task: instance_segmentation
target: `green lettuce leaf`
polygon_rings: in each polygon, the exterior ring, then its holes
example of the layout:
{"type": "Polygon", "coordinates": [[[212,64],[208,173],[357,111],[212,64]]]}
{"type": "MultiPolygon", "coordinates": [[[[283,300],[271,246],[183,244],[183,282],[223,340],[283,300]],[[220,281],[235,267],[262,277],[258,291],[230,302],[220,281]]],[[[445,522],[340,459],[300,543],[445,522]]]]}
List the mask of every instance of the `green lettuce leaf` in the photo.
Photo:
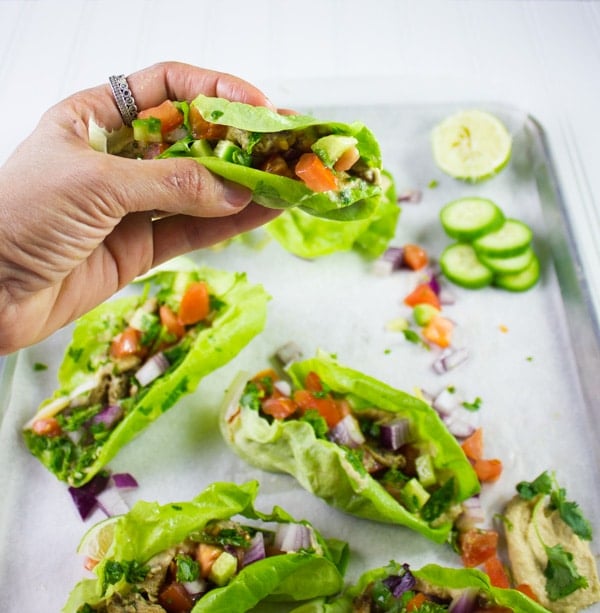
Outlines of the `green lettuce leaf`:
{"type": "MultiPolygon", "coordinates": [[[[346,221],[369,217],[377,207],[382,193],[381,186],[357,177],[348,180],[339,191],[318,193],[311,190],[301,181],[277,175],[224,160],[215,156],[203,156],[193,158],[216,174],[252,189],[254,201],[269,208],[285,209],[297,206],[307,213],[321,217],[346,221]]],[[[267,108],[200,95],[191,102],[207,121],[257,133],[268,133],[313,128],[324,134],[337,134],[355,137],[361,160],[368,167],[380,172],[382,163],[379,145],[371,130],[359,122],[349,124],[338,122],[322,121],[306,115],[281,115],[267,108]]],[[[178,145],[168,149],[161,157],[192,155],[185,148],[178,145]]]]}
{"type": "MultiPolygon", "coordinates": [[[[103,579],[107,564],[132,560],[144,565],[155,555],[183,541],[190,535],[202,531],[210,521],[233,519],[239,516],[268,523],[267,528],[272,530],[272,524],[295,522],[294,518],[279,507],[274,507],[271,513],[263,513],[254,508],[259,482],[251,481],[240,485],[223,482],[214,483],[192,500],[162,505],[152,502],[140,501],[126,514],[118,518],[114,525],[113,539],[106,551],[105,557],[94,569],[97,578],[83,580],[73,589],[63,610],[64,613],[76,613],[83,604],[98,605],[114,593],[128,589],[124,579],[108,586],[103,579]]],[[[273,600],[300,601],[338,593],[342,588],[348,553],[347,545],[339,541],[326,539],[313,528],[318,543],[315,552],[290,553],[266,558],[246,566],[225,586],[214,589],[196,603],[192,613],[211,612],[243,613],[265,599],[273,600]]]]}
{"type": "MultiPolygon", "coordinates": [[[[516,613],[548,613],[547,609],[532,600],[517,590],[498,588],[492,586],[487,575],[478,569],[466,568],[459,569],[443,567],[435,564],[429,564],[418,570],[410,570],[421,585],[445,589],[457,593],[464,590],[475,590],[494,604],[509,608],[516,613]]],[[[341,595],[329,598],[321,598],[313,600],[293,609],[293,613],[353,613],[352,603],[353,599],[362,594],[371,583],[382,580],[389,576],[398,574],[403,566],[393,561],[386,566],[370,570],[362,574],[355,584],[346,589],[341,595]]]]}
{"type": "Polygon", "coordinates": [[[351,221],[339,221],[320,218],[306,213],[299,208],[288,209],[266,225],[267,232],[287,250],[300,257],[309,258],[316,258],[336,252],[355,250],[369,258],[375,258],[382,254],[395,234],[397,223],[401,210],[398,206],[394,184],[391,175],[384,171],[382,177],[384,192],[372,214],[368,217],[351,221]]]}
{"type": "MultiPolygon", "coordinates": [[[[353,515],[377,521],[402,525],[418,532],[436,542],[446,542],[452,528],[452,521],[439,518],[429,522],[416,513],[410,512],[395,499],[374,479],[341,447],[327,440],[317,438],[313,427],[304,420],[274,420],[270,423],[255,410],[245,406],[234,407],[236,390],[242,383],[242,378],[231,387],[221,415],[220,424],[224,438],[236,453],[247,462],[264,470],[287,473],[294,476],[303,487],[333,506],[353,515]]],[[[291,364],[289,373],[295,386],[299,388],[310,370],[318,374],[323,384],[335,392],[352,396],[356,410],[374,406],[409,419],[417,443],[427,448],[432,457],[436,472],[447,482],[453,478],[454,490],[450,505],[458,504],[479,490],[479,482],[473,469],[456,440],[449,432],[431,407],[417,398],[366,375],[341,365],[326,355],[291,364]]]]}
{"type": "MultiPolygon", "coordinates": [[[[200,329],[163,375],[141,389],[129,401],[131,405],[127,413],[98,448],[97,455],[82,468],[74,460],[71,441],[53,437],[49,443],[25,427],[24,433],[25,441],[33,454],[57,477],[76,487],[83,485],[101,470],[122,448],[178,401],[181,396],[194,390],[202,378],[230,361],[265,325],[268,296],[261,286],[250,284],[245,275],[204,268],[188,271],[173,271],[163,270],[144,278],[144,285],[153,284],[160,292],[173,293],[182,280],[206,280],[212,294],[221,304],[218,313],[211,325],[200,329]]],[[[59,387],[50,398],[40,405],[38,412],[57,399],[68,396],[78,387],[94,381],[96,372],[106,360],[111,340],[123,327],[124,317],[145,301],[145,292],[140,295],[129,296],[104,303],[78,320],[58,373],[59,387]]]]}

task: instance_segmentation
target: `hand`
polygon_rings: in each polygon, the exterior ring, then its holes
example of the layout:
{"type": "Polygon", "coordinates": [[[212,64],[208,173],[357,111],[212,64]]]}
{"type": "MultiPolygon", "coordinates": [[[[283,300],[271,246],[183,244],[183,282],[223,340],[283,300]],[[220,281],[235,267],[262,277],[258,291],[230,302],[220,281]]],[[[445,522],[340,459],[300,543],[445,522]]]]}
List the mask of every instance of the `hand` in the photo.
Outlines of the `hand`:
{"type": "MultiPolygon", "coordinates": [[[[109,130],[119,128],[123,123],[108,84],[77,93],[47,111],[30,137],[23,142],[0,170],[0,355],[39,341],[112,295],[134,278],[167,259],[215,243],[269,221],[278,213],[251,202],[251,190],[216,177],[192,159],[179,159],[139,161],[96,152],[88,144],[88,126],[90,119],[109,130]],[[167,212],[167,216],[152,222],[152,211],[167,212]]],[[[259,90],[237,77],[178,63],[161,63],[131,75],[127,80],[139,110],[155,106],[167,99],[190,100],[200,93],[263,106],[273,106],[259,90]]]]}

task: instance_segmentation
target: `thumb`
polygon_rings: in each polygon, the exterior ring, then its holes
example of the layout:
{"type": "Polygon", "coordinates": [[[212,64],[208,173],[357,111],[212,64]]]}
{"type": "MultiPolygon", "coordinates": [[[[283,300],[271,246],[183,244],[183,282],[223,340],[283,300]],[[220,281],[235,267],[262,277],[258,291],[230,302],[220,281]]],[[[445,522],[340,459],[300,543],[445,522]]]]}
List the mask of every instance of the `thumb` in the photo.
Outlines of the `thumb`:
{"type": "Polygon", "coordinates": [[[237,213],[252,201],[252,193],[250,189],[216,176],[196,161],[188,158],[176,158],[160,160],[134,160],[98,153],[109,166],[104,174],[107,193],[113,196],[115,204],[121,208],[121,214],[143,211],[157,211],[201,217],[220,217],[237,213]]]}

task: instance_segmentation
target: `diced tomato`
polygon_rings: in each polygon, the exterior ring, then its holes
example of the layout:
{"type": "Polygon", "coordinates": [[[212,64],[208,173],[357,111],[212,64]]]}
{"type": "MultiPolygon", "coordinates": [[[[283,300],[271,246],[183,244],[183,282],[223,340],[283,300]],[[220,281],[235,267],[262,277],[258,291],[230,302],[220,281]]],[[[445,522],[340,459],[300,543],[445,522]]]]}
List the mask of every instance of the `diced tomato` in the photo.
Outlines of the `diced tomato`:
{"type": "Polygon", "coordinates": [[[201,281],[193,282],[186,288],[181,301],[178,316],[180,321],[183,325],[194,324],[206,318],[210,311],[210,299],[207,284],[201,281]]]}
{"type": "Polygon", "coordinates": [[[483,428],[477,428],[472,434],[461,443],[461,447],[468,459],[475,460],[483,458],[483,428]]]}
{"type": "Polygon", "coordinates": [[[294,179],[294,175],[283,156],[276,154],[269,157],[260,167],[263,171],[273,174],[294,179]]]}
{"type": "Polygon", "coordinates": [[[318,374],[311,370],[307,375],[305,379],[304,385],[305,389],[306,389],[312,392],[320,392],[324,389],[320,378],[318,374]]]}
{"type": "Polygon", "coordinates": [[[472,613],[514,613],[513,609],[499,605],[495,605],[485,605],[474,609],[472,613]]]}
{"type": "Polygon", "coordinates": [[[293,399],[281,395],[279,396],[265,399],[262,403],[262,410],[264,414],[270,415],[276,419],[284,419],[295,413],[298,408],[298,406],[293,399]]]}
{"type": "Polygon", "coordinates": [[[312,409],[316,410],[325,420],[329,428],[333,428],[347,413],[347,405],[343,404],[328,396],[321,397],[317,397],[308,390],[303,389],[301,390],[295,390],[293,398],[303,412],[312,409]]]}
{"type": "Polygon", "coordinates": [[[118,335],[112,341],[110,349],[110,354],[113,358],[118,359],[142,354],[141,339],[142,335],[141,331],[131,327],[127,327],[118,335]]]}
{"type": "Polygon", "coordinates": [[[496,481],[501,475],[503,466],[501,460],[497,459],[485,459],[481,458],[473,461],[473,467],[481,483],[496,481]]]}
{"type": "Polygon", "coordinates": [[[94,559],[90,557],[86,557],[84,561],[84,568],[89,571],[93,571],[94,568],[98,565],[99,561],[94,559]]]}
{"type": "Polygon", "coordinates": [[[295,167],[295,173],[306,185],[310,189],[315,192],[323,192],[338,189],[337,180],[333,172],[325,166],[318,156],[314,153],[305,153],[299,159],[295,167]]]}
{"type": "Polygon", "coordinates": [[[406,605],[406,611],[409,613],[414,611],[418,611],[419,608],[428,600],[424,593],[419,592],[408,601],[406,605]]]}
{"type": "Polygon", "coordinates": [[[439,298],[430,285],[426,283],[422,283],[415,288],[412,292],[405,297],[404,302],[407,306],[413,307],[419,304],[429,304],[439,310],[441,309],[441,304],[439,298]]]}
{"type": "Polygon", "coordinates": [[[143,110],[138,113],[138,118],[142,119],[152,117],[161,121],[161,132],[163,135],[180,126],[183,122],[183,114],[175,105],[172,101],[166,100],[160,105],[143,110]]]}
{"type": "Polygon", "coordinates": [[[334,164],[334,169],[337,171],[346,171],[350,169],[360,158],[360,154],[356,146],[352,146],[347,149],[343,153],[334,164]]]}
{"type": "Polygon", "coordinates": [[[441,316],[434,316],[422,330],[422,335],[426,340],[443,348],[450,346],[454,324],[446,318],[441,316]]]}
{"type": "Polygon", "coordinates": [[[169,333],[173,335],[178,339],[182,337],[185,333],[185,328],[179,319],[178,316],[168,305],[165,304],[160,306],[159,311],[159,315],[161,323],[169,333]]]}
{"type": "Polygon", "coordinates": [[[524,594],[532,600],[536,602],[540,602],[537,596],[534,592],[530,585],[526,583],[521,583],[514,588],[524,594]]]}
{"type": "Polygon", "coordinates": [[[458,540],[459,549],[463,563],[466,567],[476,567],[481,565],[488,559],[493,556],[497,555],[498,533],[493,530],[482,530],[474,528],[461,533],[458,540]]]}
{"type": "Polygon", "coordinates": [[[424,268],[428,262],[428,256],[426,251],[421,247],[415,244],[404,244],[402,255],[403,262],[407,267],[413,270],[418,270],[424,268]]]}
{"type": "Polygon", "coordinates": [[[32,431],[36,434],[40,436],[44,436],[51,437],[57,436],[61,434],[61,428],[59,423],[57,419],[53,417],[48,417],[46,418],[40,418],[34,421],[32,425],[32,431]]]}
{"type": "Polygon", "coordinates": [[[183,584],[176,582],[172,582],[163,589],[159,594],[158,602],[169,613],[189,613],[193,607],[194,602],[191,596],[187,591],[183,584]]]}
{"type": "Polygon", "coordinates": [[[189,115],[190,125],[195,138],[199,139],[218,140],[226,138],[227,132],[227,126],[212,123],[205,120],[202,116],[199,110],[195,107],[191,105],[189,115]]]}
{"type": "Polygon", "coordinates": [[[197,548],[196,553],[196,559],[200,567],[200,573],[203,578],[207,578],[210,573],[213,564],[223,551],[223,549],[217,546],[205,543],[200,543],[197,548]]]}
{"type": "Polygon", "coordinates": [[[493,555],[484,562],[484,570],[488,576],[492,585],[499,588],[510,588],[510,579],[501,561],[497,555],[493,555]]]}

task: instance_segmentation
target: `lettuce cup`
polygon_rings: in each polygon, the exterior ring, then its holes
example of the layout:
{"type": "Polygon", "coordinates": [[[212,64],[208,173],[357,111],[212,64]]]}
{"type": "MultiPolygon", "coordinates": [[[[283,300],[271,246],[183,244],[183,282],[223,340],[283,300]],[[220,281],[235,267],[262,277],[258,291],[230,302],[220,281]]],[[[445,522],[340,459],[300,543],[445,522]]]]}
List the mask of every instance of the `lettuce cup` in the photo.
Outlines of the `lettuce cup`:
{"type": "Polygon", "coordinates": [[[254,509],[259,483],[251,481],[240,485],[224,482],[214,483],[191,501],[165,504],[138,501],[127,514],[108,519],[91,528],[80,543],[79,552],[87,555],[86,566],[93,567],[94,578],[84,579],[76,585],[63,609],[63,613],[83,613],[136,610],[157,613],[194,613],[224,611],[231,613],[244,613],[265,600],[297,602],[338,593],[342,588],[348,551],[345,542],[325,539],[308,521],[298,521],[277,505],[269,514],[254,509]]]}
{"type": "Polygon", "coordinates": [[[27,447],[56,477],[78,488],[90,480],[128,443],[175,404],[180,397],[194,390],[202,378],[230,361],[265,325],[268,296],[261,286],[250,284],[244,275],[205,268],[187,270],[163,270],[142,279],[142,292],[104,303],[78,320],[58,373],[59,386],[52,396],[43,402],[34,416],[24,425],[23,434],[27,447]]]}
{"type": "Polygon", "coordinates": [[[300,485],[334,507],[355,516],[405,526],[440,544],[449,540],[455,520],[462,511],[462,502],[480,490],[480,485],[474,470],[459,445],[430,406],[421,400],[364,374],[343,366],[327,355],[293,363],[287,370],[291,382],[280,380],[274,370],[264,371],[250,378],[243,372],[229,389],[224,402],[220,422],[224,439],[243,460],[264,470],[287,473],[295,477],[300,485]]]}

